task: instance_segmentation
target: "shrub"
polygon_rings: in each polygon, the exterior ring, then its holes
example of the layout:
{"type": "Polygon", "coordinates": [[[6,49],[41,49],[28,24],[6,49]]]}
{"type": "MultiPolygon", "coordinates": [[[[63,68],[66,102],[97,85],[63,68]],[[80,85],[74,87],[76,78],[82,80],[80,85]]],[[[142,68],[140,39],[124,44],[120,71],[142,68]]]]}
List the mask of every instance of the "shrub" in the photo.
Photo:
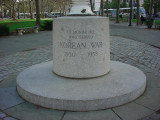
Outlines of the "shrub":
{"type": "Polygon", "coordinates": [[[6,25],[0,25],[0,36],[7,35],[9,35],[10,31],[9,33],[9,27],[6,25]]]}
{"type": "MultiPolygon", "coordinates": [[[[10,33],[16,31],[17,28],[31,27],[36,26],[36,19],[31,19],[33,20],[27,19],[22,19],[14,21],[12,20],[6,20],[0,21],[0,25],[3,25],[1,24],[8,26],[9,27],[9,31],[10,33]]],[[[44,24],[45,21],[52,21],[49,19],[41,19],[41,24],[44,24]]]]}
{"type": "Polygon", "coordinates": [[[160,20],[155,20],[155,24],[160,25],[160,20]]]}
{"type": "Polygon", "coordinates": [[[147,19],[145,20],[147,21],[145,21],[148,28],[152,28],[153,22],[154,20],[149,18],[147,19]]]}
{"type": "Polygon", "coordinates": [[[45,22],[40,26],[42,29],[43,30],[52,30],[52,22],[54,21],[50,20],[45,20],[45,22]]]}

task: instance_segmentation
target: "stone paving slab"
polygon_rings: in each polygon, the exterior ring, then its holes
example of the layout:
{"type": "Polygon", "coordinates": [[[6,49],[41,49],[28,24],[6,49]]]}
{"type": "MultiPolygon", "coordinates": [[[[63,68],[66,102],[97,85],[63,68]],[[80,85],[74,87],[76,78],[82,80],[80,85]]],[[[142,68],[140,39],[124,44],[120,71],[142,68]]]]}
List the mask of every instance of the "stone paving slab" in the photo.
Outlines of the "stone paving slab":
{"type": "Polygon", "coordinates": [[[1,112],[0,113],[0,117],[1,119],[7,116],[6,115],[6,114],[1,112]]]}
{"type": "Polygon", "coordinates": [[[52,43],[52,31],[41,31],[37,34],[33,33],[22,35],[24,36],[17,36],[19,35],[11,36],[6,36],[0,37],[0,56],[6,55],[6,54],[8,55],[12,53],[15,53],[19,51],[24,51],[28,50],[26,51],[34,50],[34,49],[47,46],[51,43],[52,43]]]}
{"type": "Polygon", "coordinates": [[[0,84],[0,88],[14,87],[16,87],[16,78],[18,73],[16,74],[10,75],[10,76],[3,80],[0,84]]]}
{"type": "Polygon", "coordinates": [[[153,112],[154,114],[154,111],[142,106],[137,104],[133,102],[131,103],[129,103],[125,105],[114,108],[113,107],[113,111],[115,111],[115,113],[119,115],[123,120],[137,120],[141,118],[145,117],[152,114],[153,112]]]}
{"type": "Polygon", "coordinates": [[[160,88],[160,75],[156,75],[153,73],[146,73],[147,79],[147,87],[150,88],[160,88]]]}
{"type": "Polygon", "coordinates": [[[135,101],[137,103],[142,105],[155,111],[156,111],[160,109],[160,88],[147,88],[147,89],[143,96],[142,96],[135,101]]]}
{"type": "Polygon", "coordinates": [[[17,120],[14,118],[10,117],[6,117],[2,120],[17,120]]]}
{"type": "Polygon", "coordinates": [[[110,109],[106,110],[98,111],[84,112],[66,112],[65,116],[64,116],[63,120],[122,120],[110,109]]]}
{"type": "Polygon", "coordinates": [[[152,114],[152,115],[145,118],[140,119],[142,120],[160,120],[160,114],[157,114],[156,113],[152,114]]]}
{"type": "Polygon", "coordinates": [[[16,88],[15,87],[11,87],[9,88],[0,88],[0,109],[3,110],[7,109],[8,108],[12,107],[16,105],[24,102],[18,95],[16,91],[16,88]]]}
{"type": "Polygon", "coordinates": [[[61,120],[62,116],[63,118],[64,111],[53,110],[40,107],[27,103],[23,103],[21,104],[6,110],[4,112],[11,116],[13,116],[15,118],[22,120],[61,120]]]}
{"type": "Polygon", "coordinates": [[[158,29],[152,30],[154,29],[146,29],[147,27],[143,25],[144,26],[137,26],[133,25],[133,27],[128,27],[128,23],[122,24],[124,23],[117,24],[110,22],[110,34],[113,35],[117,35],[132,39],[136,41],[142,42],[148,44],[155,46],[160,48],[160,36],[159,32],[160,32],[158,29]]]}

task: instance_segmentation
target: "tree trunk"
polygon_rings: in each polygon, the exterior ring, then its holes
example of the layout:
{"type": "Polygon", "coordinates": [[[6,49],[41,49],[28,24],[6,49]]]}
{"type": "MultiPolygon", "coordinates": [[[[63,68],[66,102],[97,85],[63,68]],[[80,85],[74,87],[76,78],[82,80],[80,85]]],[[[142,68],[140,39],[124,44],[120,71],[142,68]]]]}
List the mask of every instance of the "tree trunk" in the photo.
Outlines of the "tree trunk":
{"type": "Polygon", "coordinates": [[[157,8],[158,4],[157,5],[158,1],[157,0],[154,4],[154,14],[155,16],[157,12],[157,8]]]}
{"type": "Polygon", "coordinates": [[[100,4],[101,8],[100,6],[101,10],[101,16],[104,16],[104,9],[103,0],[101,0],[101,6],[100,4]]]}
{"type": "Polygon", "coordinates": [[[30,15],[30,19],[33,19],[32,6],[32,0],[29,0],[29,5],[30,15]]]}
{"type": "Polygon", "coordinates": [[[18,5],[18,9],[17,7],[18,13],[18,19],[20,19],[20,5],[21,4],[17,3],[18,5]]]}
{"type": "Polygon", "coordinates": [[[23,0],[23,8],[24,20],[26,18],[25,11],[25,1],[23,0]]]}
{"type": "Polygon", "coordinates": [[[12,18],[14,22],[16,20],[16,16],[15,5],[17,3],[13,3],[12,10],[12,18]]]}
{"type": "Polygon", "coordinates": [[[67,4],[63,3],[63,17],[65,14],[65,8],[66,10],[65,5],[67,4]]]}
{"type": "Polygon", "coordinates": [[[119,18],[120,5],[120,0],[118,0],[118,3],[116,15],[116,23],[120,23],[119,18]]]}
{"type": "Polygon", "coordinates": [[[38,25],[39,27],[40,23],[40,15],[39,4],[39,0],[35,0],[36,6],[36,25],[38,25]]]}
{"type": "Polygon", "coordinates": [[[106,15],[108,18],[108,0],[106,0],[106,15]]]}
{"type": "Polygon", "coordinates": [[[41,0],[41,17],[44,18],[45,17],[44,12],[44,0],[41,0]]]}
{"type": "Polygon", "coordinates": [[[9,8],[9,15],[11,19],[12,17],[12,10],[13,9],[9,8]]]}
{"type": "Polygon", "coordinates": [[[60,17],[62,16],[62,0],[59,0],[59,5],[60,17]]]}
{"type": "Polygon", "coordinates": [[[0,5],[1,9],[1,17],[3,20],[3,9],[2,0],[0,1],[1,7],[0,5]]]}
{"type": "Polygon", "coordinates": [[[133,7],[132,0],[130,0],[130,17],[129,22],[129,26],[132,26],[132,17],[133,7]]]}
{"type": "Polygon", "coordinates": [[[4,8],[4,17],[8,16],[7,15],[7,11],[5,7],[4,8]]]}
{"type": "Polygon", "coordinates": [[[140,14],[139,7],[140,9],[139,0],[136,0],[137,4],[137,17],[136,15],[137,21],[137,25],[140,25],[140,14]]]}
{"type": "Polygon", "coordinates": [[[149,15],[150,13],[149,18],[151,19],[152,18],[152,14],[153,4],[153,0],[150,0],[150,11],[149,15]]]}
{"type": "Polygon", "coordinates": [[[93,11],[93,5],[92,0],[90,0],[90,2],[92,13],[93,11]]]}

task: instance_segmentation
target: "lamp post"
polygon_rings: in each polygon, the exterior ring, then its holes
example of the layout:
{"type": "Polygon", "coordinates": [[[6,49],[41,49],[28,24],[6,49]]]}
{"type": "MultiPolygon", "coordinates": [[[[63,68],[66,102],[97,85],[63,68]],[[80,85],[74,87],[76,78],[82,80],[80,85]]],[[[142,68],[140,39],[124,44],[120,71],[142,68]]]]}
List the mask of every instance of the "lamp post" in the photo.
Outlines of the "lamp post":
{"type": "Polygon", "coordinates": [[[129,25],[127,26],[132,26],[132,13],[133,9],[132,0],[130,0],[130,14],[129,25]]]}

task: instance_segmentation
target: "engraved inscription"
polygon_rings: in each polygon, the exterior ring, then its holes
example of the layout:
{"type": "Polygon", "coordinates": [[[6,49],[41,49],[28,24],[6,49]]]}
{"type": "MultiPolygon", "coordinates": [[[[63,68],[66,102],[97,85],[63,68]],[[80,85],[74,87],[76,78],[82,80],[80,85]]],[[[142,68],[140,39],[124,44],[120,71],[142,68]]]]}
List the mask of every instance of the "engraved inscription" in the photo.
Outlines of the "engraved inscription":
{"type": "Polygon", "coordinates": [[[101,48],[102,46],[102,42],[92,42],[90,43],[92,47],[93,48],[101,48]]]}
{"type": "Polygon", "coordinates": [[[76,55],[76,53],[74,52],[65,52],[65,57],[75,57],[76,55]]]}
{"type": "Polygon", "coordinates": [[[95,31],[93,30],[72,30],[74,31],[70,30],[68,30],[65,32],[69,35],[69,39],[93,39],[94,35],[95,35],[95,31]]]}
{"type": "Polygon", "coordinates": [[[73,42],[59,42],[59,47],[62,48],[76,49],[85,49],[87,47],[85,42],[83,43],[84,42],[79,43],[73,42]]]}
{"type": "Polygon", "coordinates": [[[88,52],[88,57],[93,57],[98,56],[98,52],[96,51],[94,52],[88,52]]]}
{"type": "Polygon", "coordinates": [[[93,48],[91,49],[102,48],[103,43],[101,42],[89,42],[91,43],[83,42],[78,43],[80,42],[59,42],[59,47],[62,48],[75,49],[82,49],[91,48],[89,47],[93,48]]]}
{"type": "Polygon", "coordinates": [[[68,36],[67,37],[68,40],[63,41],[59,41],[58,43],[58,47],[61,48],[66,49],[65,53],[64,51],[64,56],[66,57],[70,57],[83,56],[83,55],[87,57],[95,57],[99,55],[97,50],[98,49],[102,48],[103,46],[103,42],[99,41],[100,40],[94,41],[96,40],[92,41],[92,39],[93,39],[95,35],[95,31],[93,30],[66,30],[66,31],[63,29],[65,33],[67,33],[68,36]],[[78,52],[74,50],[80,50],[82,49],[86,49],[90,50],[94,49],[94,51],[91,51],[87,52],[89,51],[84,52],[84,51],[81,53],[76,53],[78,52]],[[81,42],[77,42],[81,40],[82,40],[81,42]],[[83,41],[84,40],[86,41],[83,41]],[[87,41],[88,40],[90,41],[87,41]]]}

